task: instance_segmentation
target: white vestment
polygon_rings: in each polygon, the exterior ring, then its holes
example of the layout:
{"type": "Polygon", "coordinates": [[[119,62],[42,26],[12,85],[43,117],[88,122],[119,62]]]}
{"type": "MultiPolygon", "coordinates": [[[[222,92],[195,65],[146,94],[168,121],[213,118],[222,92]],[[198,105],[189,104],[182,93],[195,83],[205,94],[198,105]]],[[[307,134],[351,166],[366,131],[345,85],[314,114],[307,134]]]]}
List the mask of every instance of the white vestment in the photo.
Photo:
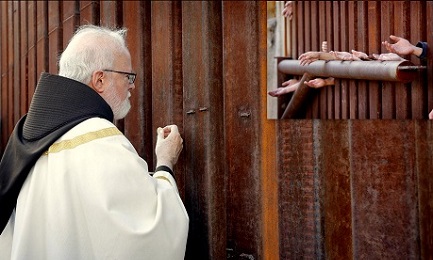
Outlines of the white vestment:
{"type": "Polygon", "coordinates": [[[92,118],[81,123],[69,131],[53,144],[45,154],[41,156],[30,172],[20,192],[15,209],[5,229],[0,237],[0,259],[53,259],[57,260],[70,259],[117,259],[121,260],[140,259],[184,259],[189,222],[189,218],[179,195],[174,178],[168,172],[160,171],[151,176],[148,171],[147,163],[140,157],[125,136],[109,121],[99,118],[92,118]]]}

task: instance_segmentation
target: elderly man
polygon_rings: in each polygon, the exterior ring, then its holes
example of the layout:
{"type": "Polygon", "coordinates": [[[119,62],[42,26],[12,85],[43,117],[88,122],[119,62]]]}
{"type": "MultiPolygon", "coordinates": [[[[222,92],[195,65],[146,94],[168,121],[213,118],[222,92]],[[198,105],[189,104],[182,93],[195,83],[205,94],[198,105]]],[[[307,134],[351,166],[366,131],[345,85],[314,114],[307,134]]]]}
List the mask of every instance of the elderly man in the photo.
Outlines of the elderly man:
{"type": "Polygon", "coordinates": [[[17,124],[10,138],[0,165],[0,259],[184,259],[189,220],[187,213],[179,196],[172,170],[182,149],[182,139],[175,124],[158,129],[156,148],[157,165],[154,175],[149,174],[147,164],[136,152],[131,144],[111,121],[125,117],[130,108],[129,98],[133,89],[136,74],[132,72],[131,57],[125,43],[126,29],[114,30],[90,25],[79,28],[64,51],[59,62],[59,75],[42,74],[28,112],[17,124]]]}

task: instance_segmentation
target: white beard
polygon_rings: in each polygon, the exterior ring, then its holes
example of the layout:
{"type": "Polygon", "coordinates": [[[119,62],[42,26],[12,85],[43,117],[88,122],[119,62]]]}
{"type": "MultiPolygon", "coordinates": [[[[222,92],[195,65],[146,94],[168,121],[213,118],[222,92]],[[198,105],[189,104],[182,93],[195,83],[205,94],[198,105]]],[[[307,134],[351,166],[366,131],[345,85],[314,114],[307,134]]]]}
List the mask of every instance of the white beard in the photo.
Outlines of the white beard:
{"type": "Polygon", "coordinates": [[[106,100],[107,102],[110,106],[113,112],[114,118],[116,120],[124,118],[130,110],[131,106],[129,98],[131,96],[130,92],[128,92],[128,96],[123,101],[119,99],[114,90],[114,85],[111,85],[108,89],[109,91],[106,100]]]}

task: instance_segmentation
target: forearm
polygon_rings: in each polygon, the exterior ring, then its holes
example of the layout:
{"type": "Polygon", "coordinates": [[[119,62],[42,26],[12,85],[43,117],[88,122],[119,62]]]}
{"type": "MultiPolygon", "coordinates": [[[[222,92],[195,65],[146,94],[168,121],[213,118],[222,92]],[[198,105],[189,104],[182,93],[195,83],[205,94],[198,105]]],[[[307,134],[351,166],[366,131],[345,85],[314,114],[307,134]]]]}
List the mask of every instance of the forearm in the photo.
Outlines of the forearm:
{"type": "Polygon", "coordinates": [[[328,52],[319,52],[318,59],[321,60],[334,60],[336,59],[335,55],[332,54],[328,52]]]}

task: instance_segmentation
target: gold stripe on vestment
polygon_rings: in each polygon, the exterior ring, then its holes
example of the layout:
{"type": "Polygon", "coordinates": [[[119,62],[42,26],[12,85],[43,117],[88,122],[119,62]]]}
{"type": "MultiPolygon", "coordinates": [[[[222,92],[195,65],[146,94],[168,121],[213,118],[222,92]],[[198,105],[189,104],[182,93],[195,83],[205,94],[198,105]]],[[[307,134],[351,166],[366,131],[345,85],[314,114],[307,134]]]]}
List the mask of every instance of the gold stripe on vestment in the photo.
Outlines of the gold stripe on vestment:
{"type": "Polygon", "coordinates": [[[65,140],[57,143],[52,144],[49,148],[45,153],[45,155],[49,154],[50,153],[56,153],[61,151],[64,150],[76,148],[78,146],[92,141],[98,139],[111,136],[118,135],[122,135],[122,132],[120,131],[115,127],[110,127],[112,128],[107,128],[96,131],[91,132],[80,135],[69,140],[65,140]]]}
{"type": "Polygon", "coordinates": [[[168,181],[171,185],[171,181],[166,177],[162,176],[159,176],[155,177],[155,178],[168,181]]]}

